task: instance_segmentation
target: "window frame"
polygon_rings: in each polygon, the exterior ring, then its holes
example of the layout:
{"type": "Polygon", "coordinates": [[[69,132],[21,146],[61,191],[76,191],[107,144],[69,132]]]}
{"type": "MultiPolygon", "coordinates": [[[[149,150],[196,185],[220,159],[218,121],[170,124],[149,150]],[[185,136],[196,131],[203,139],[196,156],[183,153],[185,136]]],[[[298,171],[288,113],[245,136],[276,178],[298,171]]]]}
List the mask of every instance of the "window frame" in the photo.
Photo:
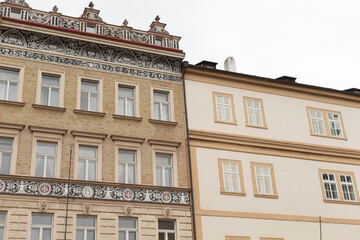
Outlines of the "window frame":
{"type": "Polygon", "coordinates": [[[240,160],[236,160],[224,159],[219,158],[217,161],[218,161],[219,179],[220,189],[220,193],[223,195],[229,195],[246,196],[244,181],[242,166],[242,164],[240,160]],[[233,191],[227,191],[225,188],[224,178],[224,174],[223,163],[230,163],[237,164],[238,168],[238,174],[240,191],[239,192],[233,191]]]}
{"type": "Polygon", "coordinates": [[[0,101],[11,102],[22,102],[23,91],[23,87],[24,77],[25,66],[17,65],[12,65],[4,63],[0,63],[0,69],[11,70],[20,72],[19,73],[18,83],[17,92],[17,100],[15,101],[4,100],[0,99],[0,101]]]}
{"type": "Polygon", "coordinates": [[[217,92],[212,92],[213,100],[214,119],[215,124],[216,123],[220,123],[233,125],[237,125],[237,122],[235,112],[234,98],[232,94],[229,94],[217,92]],[[232,121],[226,121],[220,120],[218,115],[217,112],[217,105],[216,96],[230,97],[231,109],[232,117],[232,121]]]}
{"type": "Polygon", "coordinates": [[[245,124],[247,127],[251,127],[258,128],[267,129],[267,125],[266,121],[264,108],[263,101],[262,99],[249,97],[244,96],[243,99],[245,114],[245,124]],[[250,124],[249,117],[249,108],[247,102],[249,100],[254,101],[258,101],[260,104],[260,112],[262,121],[262,125],[256,125],[250,124]]]}
{"type": "Polygon", "coordinates": [[[103,113],[103,78],[96,78],[87,76],[79,75],[78,74],[77,87],[77,93],[76,110],[81,111],[88,112],[103,113]],[[81,107],[81,84],[84,80],[84,82],[88,82],[97,83],[98,85],[98,102],[97,100],[98,107],[97,111],[86,110],[82,110],[81,107]]]}
{"type": "MultiPolygon", "coordinates": [[[[177,155],[177,148],[173,146],[169,146],[163,145],[152,144],[152,156],[153,176],[153,185],[158,186],[157,184],[156,176],[156,169],[157,165],[156,162],[156,154],[168,154],[172,156],[172,179],[173,177],[172,186],[169,187],[178,187],[178,182],[177,155]]],[[[165,186],[159,186],[160,187],[167,187],[165,186]]]]}
{"type": "Polygon", "coordinates": [[[310,131],[310,135],[313,136],[325,137],[329,138],[338,139],[347,140],[347,136],[345,131],[344,124],[341,112],[311,107],[307,106],[306,109],[309,123],[310,131]],[[324,125],[325,133],[324,135],[316,133],[313,131],[313,127],[310,114],[310,110],[313,110],[322,112],[323,121],[324,125]],[[331,135],[329,124],[328,113],[337,114],[339,115],[340,120],[339,122],[341,127],[342,133],[343,136],[335,136],[331,135]]]}
{"type": "Polygon", "coordinates": [[[117,233],[117,237],[116,239],[120,238],[119,237],[119,232],[121,231],[125,231],[126,233],[126,235],[125,240],[129,240],[128,237],[128,232],[132,230],[133,230],[135,229],[125,228],[120,228],[119,223],[120,218],[127,219],[135,219],[136,221],[136,226],[135,230],[136,234],[136,240],[140,239],[139,238],[139,219],[135,217],[121,216],[119,216],[118,219],[117,230],[118,228],[117,233]]]}
{"type": "Polygon", "coordinates": [[[174,233],[175,235],[175,240],[178,239],[178,235],[177,231],[179,228],[177,225],[178,221],[175,220],[177,219],[159,219],[161,218],[157,219],[157,229],[158,231],[157,236],[159,239],[159,233],[164,233],[166,234],[165,239],[167,239],[167,233],[174,233]],[[159,221],[161,221],[174,222],[174,230],[164,229],[165,230],[161,229],[160,231],[159,226],[159,221]]]}
{"type": "Polygon", "coordinates": [[[55,223],[55,217],[53,213],[45,213],[33,212],[31,213],[30,230],[30,235],[29,239],[31,239],[31,230],[34,226],[34,228],[40,226],[41,231],[39,236],[40,238],[40,240],[43,238],[41,238],[42,234],[42,231],[44,227],[44,226],[48,228],[47,226],[51,226],[51,239],[53,239],[54,233],[54,226],[56,226],[55,223]],[[51,223],[52,221],[51,225],[34,225],[32,224],[32,220],[33,214],[38,215],[51,215],[52,219],[51,217],[51,223]]]}
{"type": "Polygon", "coordinates": [[[98,223],[98,217],[95,215],[87,215],[77,214],[75,220],[75,226],[76,224],[75,231],[75,240],[76,238],[76,233],[78,229],[81,230],[85,230],[86,232],[86,234],[84,234],[84,239],[88,239],[86,238],[87,236],[87,230],[94,230],[95,232],[95,240],[98,239],[98,233],[97,229],[98,223]],[[95,227],[79,227],[77,223],[77,219],[79,216],[82,217],[95,218],[95,227]]]}
{"type": "Polygon", "coordinates": [[[135,117],[140,117],[140,107],[139,88],[139,84],[135,83],[131,83],[116,81],[115,84],[115,110],[114,115],[120,116],[123,117],[130,117],[128,118],[135,117]],[[118,101],[119,97],[119,90],[118,92],[119,87],[132,88],[134,89],[134,116],[122,115],[119,114],[119,105],[118,101]]]}
{"type": "Polygon", "coordinates": [[[5,216],[4,223],[1,223],[0,221],[0,229],[2,226],[4,230],[3,232],[3,236],[0,236],[0,238],[2,237],[3,239],[7,239],[5,238],[6,236],[6,224],[7,226],[6,222],[7,224],[8,212],[6,211],[0,211],[0,213],[4,213],[5,216]]]}
{"type": "Polygon", "coordinates": [[[275,176],[274,171],[273,164],[269,163],[251,162],[250,161],[250,165],[252,177],[253,187],[254,197],[267,198],[278,199],[278,194],[276,186],[275,176]],[[273,193],[271,194],[263,194],[258,192],[258,188],[255,169],[255,166],[262,166],[269,167],[270,172],[271,184],[273,193]]]}
{"type": "Polygon", "coordinates": [[[354,172],[350,172],[333,170],[324,169],[320,169],[318,170],[320,181],[322,193],[324,203],[331,203],[352,204],[359,204],[360,202],[359,192],[357,186],[356,180],[354,172]],[[322,173],[333,174],[335,175],[336,185],[337,189],[338,199],[327,199],[325,189],[324,182],[322,177],[322,173]],[[354,188],[356,201],[349,200],[345,200],[344,197],[344,193],[342,187],[342,185],[340,179],[340,175],[352,176],[351,177],[353,182],[352,183],[354,188]]]}
{"type": "Polygon", "coordinates": [[[20,130],[24,128],[23,127],[15,129],[14,128],[13,129],[11,124],[4,124],[4,126],[0,126],[0,137],[8,138],[12,138],[13,139],[12,150],[11,158],[10,169],[9,175],[14,175],[16,174],[17,154],[18,150],[19,138],[20,130]]]}
{"type": "Polygon", "coordinates": [[[173,89],[169,88],[159,87],[155,86],[151,86],[150,89],[150,97],[151,119],[152,120],[163,122],[175,122],[175,113],[174,96],[173,89]],[[166,93],[168,94],[169,104],[169,120],[167,121],[168,120],[155,119],[154,100],[154,92],[166,93]]]}
{"type": "Polygon", "coordinates": [[[36,96],[36,104],[39,105],[48,107],[59,108],[64,108],[64,102],[65,82],[65,72],[61,72],[44,69],[38,69],[37,85],[36,96]],[[41,94],[42,80],[42,76],[44,75],[56,77],[59,77],[59,97],[58,106],[42,105],[41,102],[41,94]]]}

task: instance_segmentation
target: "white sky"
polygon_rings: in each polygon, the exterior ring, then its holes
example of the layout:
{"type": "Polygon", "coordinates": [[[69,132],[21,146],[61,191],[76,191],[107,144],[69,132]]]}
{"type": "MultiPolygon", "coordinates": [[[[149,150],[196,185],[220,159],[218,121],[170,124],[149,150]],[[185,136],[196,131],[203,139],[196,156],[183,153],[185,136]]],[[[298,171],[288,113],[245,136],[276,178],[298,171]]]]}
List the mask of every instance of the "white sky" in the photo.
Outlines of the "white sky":
{"type": "MultiPolygon", "coordinates": [[[[161,22],[167,23],[166,29],[173,35],[181,36],[180,47],[186,54],[185,60],[192,64],[205,60],[218,62],[218,69],[223,69],[223,63],[227,56],[233,56],[236,60],[238,72],[265,77],[275,78],[285,75],[297,77],[297,82],[307,84],[342,90],[354,87],[360,89],[360,0],[203,0],[100,0],[93,0],[96,9],[101,10],[100,15],[106,23],[121,25],[124,19],[128,20],[130,26],[136,29],[147,30],[157,14],[161,17],[161,22]]],[[[58,6],[60,14],[78,17],[82,14],[84,7],[88,6],[90,0],[26,0],[32,8],[46,11],[50,11],[54,5],[58,6]]]]}

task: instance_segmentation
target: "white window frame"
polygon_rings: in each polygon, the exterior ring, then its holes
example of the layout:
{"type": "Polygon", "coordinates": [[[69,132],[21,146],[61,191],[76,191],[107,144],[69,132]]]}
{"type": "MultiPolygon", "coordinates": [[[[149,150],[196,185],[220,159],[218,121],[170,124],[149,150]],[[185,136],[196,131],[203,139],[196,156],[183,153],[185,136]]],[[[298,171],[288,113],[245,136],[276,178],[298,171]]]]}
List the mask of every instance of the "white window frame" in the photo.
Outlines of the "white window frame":
{"type": "Polygon", "coordinates": [[[254,168],[254,170],[256,182],[257,188],[257,193],[263,195],[274,195],[274,190],[272,184],[271,168],[270,166],[256,165],[255,163],[254,168]],[[265,192],[265,187],[264,189],[265,183],[265,179],[269,179],[270,181],[271,192],[269,193],[265,192]],[[269,175],[268,173],[268,175],[264,173],[263,168],[268,168],[269,175]],[[260,166],[262,173],[257,173],[256,168],[260,166]],[[258,177],[262,178],[261,179],[261,183],[263,188],[261,190],[260,185],[260,184],[258,181],[258,177]]]}
{"type": "MultiPolygon", "coordinates": [[[[17,89],[17,102],[21,102],[22,101],[23,87],[24,77],[24,73],[25,67],[24,66],[5,64],[6,63],[1,63],[0,65],[0,69],[3,69],[17,71],[19,72],[18,84],[17,89]]],[[[5,99],[4,100],[0,99],[2,101],[10,101],[5,99]]],[[[7,91],[8,93],[9,89],[7,86],[7,91]]],[[[5,80],[3,81],[7,81],[9,80],[5,80]]]]}
{"type": "Polygon", "coordinates": [[[7,216],[7,212],[3,211],[0,211],[0,215],[2,212],[5,216],[4,223],[1,223],[0,221],[0,228],[3,228],[3,236],[0,236],[0,239],[4,239],[5,240],[6,238],[5,239],[6,235],[6,228],[7,216]]]}
{"type": "Polygon", "coordinates": [[[341,188],[344,199],[344,201],[355,202],[357,201],[356,190],[355,188],[353,176],[348,174],[339,174],[341,188]],[[351,182],[343,182],[341,179],[342,176],[346,178],[345,179],[350,176],[351,182]],[[349,187],[351,186],[353,190],[353,194],[355,199],[351,200],[350,197],[350,191],[349,187]],[[346,188],[347,192],[344,192],[344,187],[346,188]],[[347,200],[345,196],[349,197],[348,198],[347,200]]]}
{"type": "Polygon", "coordinates": [[[96,149],[96,158],[88,158],[90,157],[85,158],[81,158],[79,154],[78,157],[78,165],[80,161],[85,161],[85,174],[84,178],[86,179],[79,179],[79,173],[77,173],[78,177],[79,180],[90,181],[89,178],[89,162],[95,162],[95,175],[94,177],[96,181],[97,179],[97,172],[100,170],[96,167],[98,167],[98,147],[94,146],[84,145],[79,145],[78,150],[79,153],[79,149],[83,147],[86,148],[91,148],[96,149]]]}
{"type": "Polygon", "coordinates": [[[46,213],[47,214],[39,213],[32,213],[31,218],[30,235],[30,240],[31,238],[31,233],[33,228],[40,229],[39,240],[42,240],[42,236],[44,228],[45,229],[50,229],[51,231],[51,240],[54,234],[53,232],[54,232],[53,226],[55,226],[54,223],[54,216],[55,215],[46,213]],[[32,221],[33,215],[47,215],[51,216],[51,225],[43,225],[39,224],[33,225],[32,221]]]}
{"type": "Polygon", "coordinates": [[[38,69],[38,75],[36,100],[36,104],[41,105],[41,94],[42,80],[42,76],[45,75],[57,77],[59,77],[59,95],[58,106],[50,106],[49,101],[50,101],[50,97],[49,96],[48,103],[48,104],[43,106],[55,107],[59,107],[63,108],[64,106],[64,101],[65,81],[65,72],[61,72],[44,69],[38,69]]]}
{"type": "Polygon", "coordinates": [[[159,229],[159,226],[158,229],[158,236],[159,234],[160,233],[165,233],[165,240],[168,240],[168,233],[174,233],[175,237],[175,240],[177,239],[177,221],[175,220],[162,219],[158,219],[158,224],[160,220],[161,221],[169,221],[167,222],[171,221],[174,222],[174,230],[166,229],[159,229]]]}
{"type": "Polygon", "coordinates": [[[340,200],[340,196],[338,187],[337,183],[336,174],[334,173],[323,172],[321,175],[326,199],[333,200],[340,200]],[[326,187],[327,183],[329,186],[331,191],[330,196],[331,194],[331,198],[327,197],[326,191],[326,187]],[[337,197],[338,198],[334,198],[333,193],[331,193],[335,191],[336,191],[337,197]],[[327,180],[326,180],[322,177],[325,175],[327,175],[329,179],[327,180]],[[330,175],[333,175],[334,179],[335,180],[330,180],[330,175]],[[331,189],[332,184],[334,184],[335,188],[335,190],[331,189]]]}
{"type": "Polygon", "coordinates": [[[153,162],[152,160],[153,170],[153,185],[157,185],[156,166],[157,168],[156,159],[156,154],[167,154],[172,156],[172,186],[170,187],[178,187],[178,180],[177,157],[177,151],[176,147],[170,146],[161,145],[153,144],[152,147],[152,154],[153,162]]]}
{"type": "Polygon", "coordinates": [[[100,138],[94,138],[88,137],[90,138],[85,137],[75,136],[75,143],[74,160],[75,158],[74,165],[74,179],[78,179],[79,156],[79,147],[80,145],[84,146],[97,147],[97,157],[96,172],[95,181],[102,181],[102,139],[100,138]]]}
{"type": "Polygon", "coordinates": [[[326,112],[329,128],[329,132],[330,136],[337,137],[344,137],[342,126],[341,117],[339,113],[330,112],[326,112]],[[336,128],[336,125],[334,129],[335,131],[340,130],[340,135],[335,134],[334,136],[332,133],[332,126],[331,128],[332,122],[335,126],[337,122],[338,123],[340,127],[340,129],[336,128]],[[339,120],[331,119],[330,119],[329,115],[338,115],[339,120]]]}
{"type": "Polygon", "coordinates": [[[125,232],[125,240],[129,240],[129,232],[135,232],[136,234],[136,240],[140,239],[139,238],[138,227],[139,223],[138,225],[138,219],[133,217],[119,217],[118,220],[118,235],[120,231],[121,232],[125,232]],[[120,228],[119,224],[120,218],[125,219],[135,219],[136,223],[136,228],[120,228]]]}
{"type": "Polygon", "coordinates": [[[76,218],[76,222],[75,237],[76,239],[76,232],[79,230],[83,230],[84,232],[84,239],[82,240],[86,240],[87,238],[87,231],[90,230],[94,230],[95,234],[95,240],[97,239],[97,216],[94,216],[90,215],[92,216],[88,215],[90,216],[84,215],[77,215],[76,218]],[[79,216],[82,217],[95,218],[95,227],[89,227],[77,226],[77,219],[79,216]]]}
{"type": "Polygon", "coordinates": [[[98,108],[96,112],[103,112],[103,79],[101,78],[97,78],[79,75],[78,74],[77,89],[77,104],[76,106],[77,110],[84,111],[90,111],[89,108],[90,101],[89,101],[87,110],[81,110],[80,105],[81,107],[81,85],[82,81],[89,82],[98,83],[98,100],[97,105],[98,103],[98,108]]]}
{"type": "Polygon", "coordinates": [[[9,124],[9,128],[6,127],[6,125],[3,127],[0,126],[0,137],[8,138],[12,138],[13,140],[12,147],[12,151],[10,169],[10,175],[14,175],[16,172],[16,168],[17,154],[19,139],[19,130],[15,129],[11,129],[9,124]]]}
{"type": "Polygon", "coordinates": [[[173,89],[168,88],[158,87],[152,86],[151,88],[150,86],[151,106],[151,119],[159,121],[168,121],[173,122],[175,121],[175,117],[174,102],[173,89]],[[160,108],[160,119],[155,119],[155,115],[154,104],[155,103],[154,98],[154,92],[167,93],[168,95],[168,102],[165,102],[169,104],[169,120],[161,120],[161,105],[160,108]]]}
{"type": "MultiPolygon", "coordinates": [[[[124,184],[130,184],[132,183],[129,183],[128,168],[129,165],[134,165],[135,173],[135,182],[133,184],[136,184],[137,175],[138,175],[136,170],[137,168],[137,155],[136,150],[120,149],[118,149],[118,156],[120,151],[130,151],[134,153],[134,159],[135,157],[134,162],[121,161],[119,158],[118,163],[118,168],[119,170],[119,165],[121,164],[125,165],[125,174],[124,178],[125,180],[124,184]]],[[[118,174],[118,179],[119,179],[119,175],[121,174],[118,174]]],[[[117,181],[119,182],[119,180],[117,181]]]]}
{"type": "Polygon", "coordinates": [[[11,139],[12,141],[12,147],[11,145],[12,149],[10,150],[1,150],[0,148],[0,170],[1,168],[3,157],[3,153],[9,153],[11,154],[10,163],[10,168],[9,173],[10,175],[12,161],[13,151],[14,139],[12,138],[0,136],[0,138],[4,138],[11,139]]]}
{"type": "MultiPolygon", "coordinates": [[[[134,90],[134,116],[130,116],[131,117],[140,117],[140,110],[139,91],[139,84],[130,83],[117,81],[115,83],[115,115],[119,115],[119,105],[118,103],[119,99],[119,90],[118,92],[119,87],[129,88],[133,88],[134,90]]],[[[120,115],[121,116],[128,116],[130,115],[120,115]]]]}
{"type": "Polygon", "coordinates": [[[266,123],[264,109],[263,105],[263,101],[264,100],[255,98],[247,97],[244,96],[243,99],[245,107],[246,121],[246,126],[251,127],[263,128],[267,128],[267,124],[266,123]],[[256,102],[257,103],[259,104],[259,108],[254,107],[250,107],[248,103],[253,102],[253,104],[254,106],[256,102]],[[256,115],[257,111],[260,115],[260,121],[262,122],[257,122],[256,117],[256,115]],[[254,119],[254,122],[251,122],[251,119],[254,119]],[[253,118],[250,117],[252,114],[253,118]]]}
{"type": "Polygon", "coordinates": [[[223,176],[224,186],[224,190],[227,192],[241,192],[240,176],[239,169],[239,165],[236,163],[223,161],[222,164],[223,176]],[[238,183],[233,183],[233,178],[229,178],[231,179],[231,189],[226,189],[225,178],[225,174],[228,174],[232,176],[235,175],[238,183]],[[232,165],[236,165],[236,167],[237,171],[233,172],[234,171],[226,171],[224,165],[227,164],[232,165]],[[234,184],[236,184],[238,187],[239,191],[235,191],[234,188],[234,184]]]}
{"type": "MultiPolygon", "coordinates": [[[[314,109],[309,109],[309,116],[311,123],[312,130],[314,134],[323,135],[325,136],[326,134],[325,122],[323,114],[323,111],[321,111],[314,109]],[[320,117],[312,116],[311,112],[317,113],[321,113],[321,119],[320,117]],[[321,133],[321,132],[318,128],[322,127],[324,133],[321,133]],[[316,125],[313,124],[313,121],[317,122],[316,123],[316,125]]],[[[315,115],[317,115],[316,113],[315,115]]]]}
{"type": "MultiPolygon", "coordinates": [[[[53,155],[47,154],[42,154],[37,152],[39,142],[44,143],[48,143],[55,144],[56,146],[56,151],[57,153],[58,145],[57,147],[57,142],[49,142],[41,141],[37,141],[36,158],[39,156],[44,156],[44,167],[43,171],[42,176],[36,176],[39,177],[48,177],[50,176],[46,176],[46,172],[48,161],[48,157],[54,157],[55,159],[55,163],[54,168],[55,166],[54,173],[54,178],[56,174],[56,162],[58,161],[57,156],[57,154],[53,155]]],[[[35,172],[36,170],[36,163],[35,165],[35,172]]]]}
{"type": "Polygon", "coordinates": [[[171,171],[171,175],[172,181],[171,183],[172,185],[166,187],[172,187],[173,185],[173,167],[173,158],[172,154],[165,153],[161,153],[157,152],[155,155],[156,158],[158,154],[159,155],[165,155],[170,156],[171,164],[169,165],[163,165],[156,163],[156,170],[159,166],[161,169],[161,180],[162,184],[160,185],[159,185],[156,183],[157,186],[166,186],[165,169],[170,169],[171,171]]]}

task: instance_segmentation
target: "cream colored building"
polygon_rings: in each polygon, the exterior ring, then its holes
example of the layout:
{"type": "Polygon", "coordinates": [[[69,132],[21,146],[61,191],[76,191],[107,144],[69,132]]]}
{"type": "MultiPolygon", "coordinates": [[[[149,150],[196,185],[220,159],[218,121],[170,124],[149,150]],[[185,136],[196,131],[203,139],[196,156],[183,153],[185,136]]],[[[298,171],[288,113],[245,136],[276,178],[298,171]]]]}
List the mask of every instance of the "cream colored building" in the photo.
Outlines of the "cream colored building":
{"type": "Polygon", "coordinates": [[[360,118],[360,100],[359,91],[355,89],[340,91],[295,83],[295,78],[285,76],[275,79],[271,79],[215,69],[215,63],[204,62],[184,68],[190,143],[196,234],[196,240],[319,240],[360,240],[360,200],[359,196],[360,168],[360,130],[358,122],[360,118]]]}
{"type": "Polygon", "coordinates": [[[0,239],[66,239],[80,240],[85,239],[114,240],[192,239],[190,199],[181,77],[181,64],[184,54],[179,48],[180,37],[169,34],[158,16],[147,31],[132,29],[126,19],[120,27],[105,23],[91,2],[80,17],[63,16],[56,6],[49,12],[32,9],[24,0],[6,0],[0,3],[0,239]]]}

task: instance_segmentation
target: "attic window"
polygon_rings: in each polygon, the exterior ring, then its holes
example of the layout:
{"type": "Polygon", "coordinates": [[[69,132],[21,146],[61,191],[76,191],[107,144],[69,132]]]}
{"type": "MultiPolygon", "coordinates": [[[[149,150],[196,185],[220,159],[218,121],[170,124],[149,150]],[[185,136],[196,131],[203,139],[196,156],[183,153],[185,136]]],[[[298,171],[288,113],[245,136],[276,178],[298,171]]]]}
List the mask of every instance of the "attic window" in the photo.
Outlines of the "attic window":
{"type": "Polygon", "coordinates": [[[95,26],[87,25],[86,30],[86,32],[91,33],[96,33],[95,28],[95,26]]]}
{"type": "Polygon", "coordinates": [[[10,13],[10,17],[16,19],[21,19],[21,14],[20,10],[11,10],[10,13]]]}
{"type": "Polygon", "coordinates": [[[156,39],[155,40],[155,45],[160,46],[162,46],[162,40],[156,39]]]}

